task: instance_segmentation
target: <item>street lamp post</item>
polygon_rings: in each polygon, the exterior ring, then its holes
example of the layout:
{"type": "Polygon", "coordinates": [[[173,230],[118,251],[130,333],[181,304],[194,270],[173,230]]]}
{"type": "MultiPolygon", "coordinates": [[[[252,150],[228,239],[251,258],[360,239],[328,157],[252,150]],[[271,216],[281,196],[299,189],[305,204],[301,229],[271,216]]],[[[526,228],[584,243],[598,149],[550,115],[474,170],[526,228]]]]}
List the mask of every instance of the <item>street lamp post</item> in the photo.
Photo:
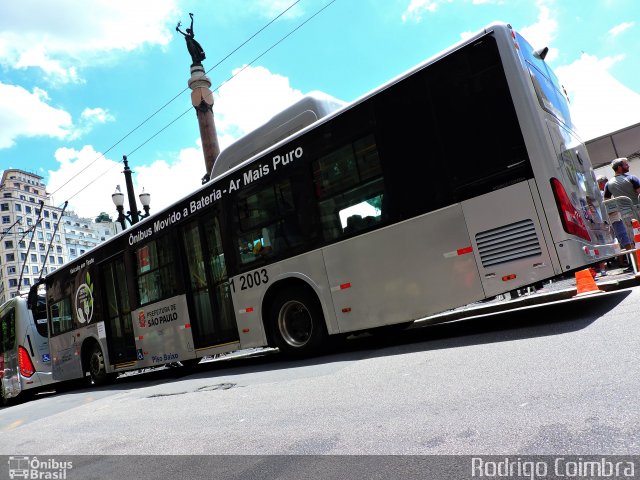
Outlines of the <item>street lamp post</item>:
{"type": "Polygon", "coordinates": [[[116,186],[116,190],[112,195],[112,200],[118,212],[118,216],[117,220],[121,225],[122,229],[125,230],[126,226],[125,220],[128,220],[131,226],[135,224],[142,219],[149,216],[150,204],[150,194],[144,191],[138,196],[143,207],[144,213],[139,211],[136,203],[133,185],[131,176],[133,172],[129,169],[127,157],[123,156],[124,169],[125,181],[130,210],[125,215],[124,210],[124,195],[120,189],[120,185],[116,186]]]}

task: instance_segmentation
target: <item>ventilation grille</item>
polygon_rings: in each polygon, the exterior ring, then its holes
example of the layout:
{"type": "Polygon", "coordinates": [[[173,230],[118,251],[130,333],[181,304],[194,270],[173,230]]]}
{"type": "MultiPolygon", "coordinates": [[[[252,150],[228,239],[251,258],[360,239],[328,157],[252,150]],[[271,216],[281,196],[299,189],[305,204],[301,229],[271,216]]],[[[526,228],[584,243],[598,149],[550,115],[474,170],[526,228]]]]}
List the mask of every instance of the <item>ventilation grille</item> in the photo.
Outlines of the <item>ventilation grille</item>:
{"type": "Polygon", "coordinates": [[[488,267],[505,263],[528,257],[540,255],[541,250],[533,222],[529,219],[476,234],[476,242],[483,267],[488,267]]]}

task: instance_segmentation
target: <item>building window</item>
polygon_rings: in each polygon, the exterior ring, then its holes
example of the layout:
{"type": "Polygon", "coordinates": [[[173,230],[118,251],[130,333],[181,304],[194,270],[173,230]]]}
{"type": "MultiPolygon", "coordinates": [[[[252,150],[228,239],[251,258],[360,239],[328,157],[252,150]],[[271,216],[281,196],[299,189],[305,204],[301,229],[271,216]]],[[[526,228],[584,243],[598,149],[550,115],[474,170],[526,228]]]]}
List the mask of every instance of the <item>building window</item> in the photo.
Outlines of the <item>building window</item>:
{"type": "Polygon", "coordinates": [[[19,243],[19,248],[26,248],[26,242],[24,240],[20,240],[19,243]]]}
{"type": "Polygon", "coordinates": [[[38,267],[36,266],[32,266],[32,274],[37,274],[38,272],[38,267]]]}
{"type": "Polygon", "coordinates": [[[2,222],[3,224],[7,224],[11,223],[10,218],[10,216],[2,216],[2,222]]]}
{"type": "Polygon", "coordinates": [[[0,211],[9,211],[9,203],[3,203],[1,204],[0,205],[0,211]]]}
{"type": "Polygon", "coordinates": [[[27,205],[25,207],[25,213],[27,214],[31,214],[32,212],[32,207],[27,205]]]}
{"type": "Polygon", "coordinates": [[[22,210],[22,205],[17,203],[15,205],[15,211],[21,212],[22,210]]]}
{"type": "Polygon", "coordinates": [[[27,217],[27,225],[32,225],[33,223],[33,221],[31,217],[27,217]]]}
{"type": "Polygon", "coordinates": [[[76,255],[76,250],[72,248],[70,250],[70,254],[74,256],[76,255]]]}
{"type": "Polygon", "coordinates": [[[49,262],[50,264],[54,264],[55,262],[55,257],[52,255],[50,255],[49,258],[49,262]]]}
{"type": "Polygon", "coordinates": [[[31,260],[31,262],[36,262],[38,261],[38,257],[37,254],[33,253],[30,254],[31,260]]]}
{"type": "Polygon", "coordinates": [[[45,228],[47,229],[51,229],[51,225],[49,221],[45,221],[45,228]]]}
{"type": "Polygon", "coordinates": [[[64,263],[63,261],[63,257],[59,256],[58,257],[58,264],[62,264],[64,263]]]}
{"type": "Polygon", "coordinates": [[[5,193],[3,195],[4,198],[11,198],[12,196],[13,195],[9,192],[5,193]]]}
{"type": "Polygon", "coordinates": [[[9,249],[13,248],[13,242],[14,241],[8,240],[4,242],[5,244],[5,248],[9,249]]]}
{"type": "Polygon", "coordinates": [[[12,274],[16,274],[16,267],[14,266],[8,266],[7,269],[7,274],[11,275],[12,274]]]}
{"type": "Polygon", "coordinates": [[[5,258],[7,262],[14,262],[15,260],[15,254],[13,253],[7,253],[5,258]]]}
{"type": "Polygon", "coordinates": [[[44,216],[45,218],[49,218],[50,214],[50,212],[46,210],[44,210],[44,216]]]}
{"type": "Polygon", "coordinates": [[[52,215],[53,219],[57,219],[58,218],[58,214],[55,212],[53,212],[52,215]]]}
{"type": "Polygon", "coordinates": [[[9,287],[17,287],[17,279],[9,279],[9,287]]]}
{"type": "Polygon", "coordinates": [[[58,253],[62,253],[62,247],[58,245],[57,247],[56,245],[56,252],[58,253]]]}
{"type": "Polygon", "coordinates": [[[25,286],[29,286],[31,285],[30,280],[29,278],[24,278],[23,281],[23,285],[25,286]]]}

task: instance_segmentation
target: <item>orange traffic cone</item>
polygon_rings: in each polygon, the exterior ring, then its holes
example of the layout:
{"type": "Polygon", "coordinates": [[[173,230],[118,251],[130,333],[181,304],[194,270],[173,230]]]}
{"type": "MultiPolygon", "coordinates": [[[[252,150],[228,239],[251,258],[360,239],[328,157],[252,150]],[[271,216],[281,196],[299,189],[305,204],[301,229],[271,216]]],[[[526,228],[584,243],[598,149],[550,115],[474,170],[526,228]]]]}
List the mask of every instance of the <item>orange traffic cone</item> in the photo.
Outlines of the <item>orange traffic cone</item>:
{"type": "Polygon", "coordinates": [[[585,269],[575,273],[576,285],[576,289],[577,291],[575,296],[580,296],[597,293],[602,293],[603,291],[599,289],[589,269],[585,269]]]}
{"type": "Polygon", "coordinates": [[[632,223],[634,238],[635,248],[636,268],[640,271],[640,223],[637,219],[632,219],[632,223]]]}

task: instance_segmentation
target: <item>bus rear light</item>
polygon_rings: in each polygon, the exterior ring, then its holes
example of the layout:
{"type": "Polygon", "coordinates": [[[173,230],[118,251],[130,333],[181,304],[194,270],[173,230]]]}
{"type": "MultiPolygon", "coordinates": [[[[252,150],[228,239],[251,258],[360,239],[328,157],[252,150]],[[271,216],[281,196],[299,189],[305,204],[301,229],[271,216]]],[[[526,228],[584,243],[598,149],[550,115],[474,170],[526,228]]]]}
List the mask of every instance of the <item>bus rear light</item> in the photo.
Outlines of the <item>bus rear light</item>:
{"type": "Polygon", "coordinates": [[[18,348],[18,359],[20,374],[25,377],[30,378],[35,372],[35,368],[32,362],[28,353],[24,347],[20,346],[18,348]]]}
{"type": "Polygon", "coordinates": [[[516,274],[510,274],[502,277],[502,281],[508,281],[516,279],[516,274]]]}
{"type": "Polygon", "coordinates": [[[575,235],[588,241],[592,240],[586,228],[583,220],[580,214],[575,208],[571,202],[561,182],[557,178],[552,178],[550,180],[557,207],[560,214],[560,218],[564,229],[567,233],[575,235]]]}

